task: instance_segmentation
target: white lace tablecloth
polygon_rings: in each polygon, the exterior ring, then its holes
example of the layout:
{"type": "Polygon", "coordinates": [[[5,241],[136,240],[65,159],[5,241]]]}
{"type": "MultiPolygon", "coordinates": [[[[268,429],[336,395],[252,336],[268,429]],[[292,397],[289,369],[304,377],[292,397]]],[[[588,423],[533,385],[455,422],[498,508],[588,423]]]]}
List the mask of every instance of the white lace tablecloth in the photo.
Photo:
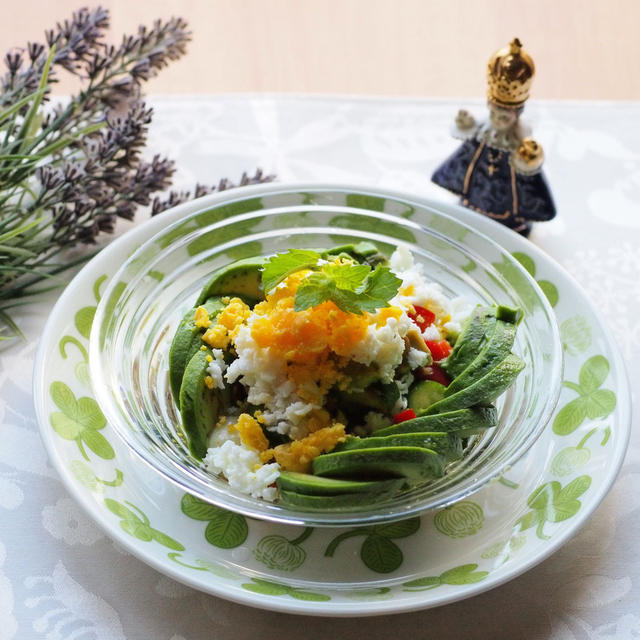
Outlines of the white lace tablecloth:
{"type": "MultiPolygon", "coordinates": [[[[0,639],[94,640],[147,639],[155,640],[309,638],[489,638],[574,640],[640,638],[640,432],[633,433],[625,464],[613,489],[586,526],[556,554],[521,577],[472,599],[435,609],[381,618],[355,619],[307,618],[252,609],[194,591],[162,575],[124,552],[101,532],[66,492],[47,459],[35,419],[31,388],[33,359],[41,330],[55,299],[55,295],[17,316],[27,338],[0,351],[0,639]]],[[[361,183],[399,189],[451,201],[453,197],[429,182],[430,173],[458,145],[448,134],[450,121],[460,105],[484,116],[483,103],[307,97],[234,96],[156,99],[149,148],[177,160],[176,186],[188,187],[197,181],[214,184],[221,176],[235,179],[259,166],[283,180],[361,183]]],[[[531,103],[525,114],[546,154],[546,172],[556,200],[558,215],[553,222],[536,225],[531,239],[574,275],[605,317],[624,355],[633,391],[640,375],[640,104],[589,103],[531,103]]]]}

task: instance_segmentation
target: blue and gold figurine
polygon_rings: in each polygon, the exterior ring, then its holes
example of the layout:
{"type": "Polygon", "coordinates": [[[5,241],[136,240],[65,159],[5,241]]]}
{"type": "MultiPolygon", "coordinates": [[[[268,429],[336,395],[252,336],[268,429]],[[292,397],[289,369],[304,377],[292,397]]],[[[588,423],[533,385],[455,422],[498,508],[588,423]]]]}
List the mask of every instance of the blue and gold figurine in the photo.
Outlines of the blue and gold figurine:
{"type": "Polygon", "coordinates": [[[433,182],[459,195],[463,205],[502,223],[525,236],[529,235],[532,221],[546,221],[552,219],[556,212],[552,196],[541,168],[544,158],[542,147],[530,137],[519,120],[529,93],[535,70],[533,59],[522,49],[520,41],[516,38],[507,47],[496,52],[488,63],[488,97],[489,121],[479,123],[465,110],[458,111],[453,131],[453,136],[465,141],[432,175],[433,182]]]}

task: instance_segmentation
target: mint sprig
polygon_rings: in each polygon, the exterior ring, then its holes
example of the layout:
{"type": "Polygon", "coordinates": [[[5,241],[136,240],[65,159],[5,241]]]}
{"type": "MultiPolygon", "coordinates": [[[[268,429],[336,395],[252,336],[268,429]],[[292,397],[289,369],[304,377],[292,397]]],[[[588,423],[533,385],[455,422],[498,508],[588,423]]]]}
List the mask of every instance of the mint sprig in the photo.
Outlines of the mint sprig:
{"type": "Polygon", "coordinates": [[[388,306],[389,300],[396,295],[401,282],[387,267],[379,265],[373,271],[369,266],[356,263],[337,263],[317,264],[322,256],[315,251],[293,249],[286,253],[276,255],[268,260],[262,272],[263,291],[268,292],[292,273],[304,269],[310,269],[314,271],[299,284],[294,301],[294,311],[300,311],[317,306],[327,301],[332,301],[342,310],[349,313],[358,314],[365,312],[373,313],[378,309],[388,306]]]}

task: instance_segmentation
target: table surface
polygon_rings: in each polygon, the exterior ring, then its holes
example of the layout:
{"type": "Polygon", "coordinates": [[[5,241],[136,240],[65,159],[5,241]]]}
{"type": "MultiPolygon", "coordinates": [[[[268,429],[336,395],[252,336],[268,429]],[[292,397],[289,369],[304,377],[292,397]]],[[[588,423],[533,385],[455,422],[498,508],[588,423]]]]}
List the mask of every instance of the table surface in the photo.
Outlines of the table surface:
{"type": "MultiPolygon", "coordinates": [[[[104,640],[147,638],[174,640],[272,638],[316,638],[338,635],[376,639],[432,634],[439,638],[628,639],[640,637],[640,557],[636,552],[640,518],[640,433],[632,431],[630,448],[615,486],[585,527],[557,553],[521,577],[472,599],[430,610],[381,618],[341,619],[302,617],[253,609],[201,593],[177,583],[135,559],[109,540],[72,500],[53,471],[39,437],[31,393],[32,366],[39,335],[56,297],[52,296],[18,318],[27,339],[2,348],[0,358],[0,640],[39,638],[50,640],[73,638],[104,640]],[[73,625],[63,626],[66,603],[75,602],[73,625]],[[39,584],[53,584],[55,596],[41,596],[39,584]],[[10,456],[14,442],[31,456],[10,456]]],[[[258,166],[286,181],[351,182],[404,190],[449,201],[453,198],[428,181],[433,168],[457,146],[447,129],[459,105],[483,116],[483,104],[402,99],[300,98],[268,96],[157,98],[148,149],[175,157],[179,168],[174,184],[180,188],[225,177],[235,179],[258,166]]],[[[604,315],[625,359],[633,391],[640,374],[640,130],[640,104],[530,103],[526,115],[546,153],[546,171],[559,209],[556,220],[535,226],[530,239],[573,274],[604,315]]]]}

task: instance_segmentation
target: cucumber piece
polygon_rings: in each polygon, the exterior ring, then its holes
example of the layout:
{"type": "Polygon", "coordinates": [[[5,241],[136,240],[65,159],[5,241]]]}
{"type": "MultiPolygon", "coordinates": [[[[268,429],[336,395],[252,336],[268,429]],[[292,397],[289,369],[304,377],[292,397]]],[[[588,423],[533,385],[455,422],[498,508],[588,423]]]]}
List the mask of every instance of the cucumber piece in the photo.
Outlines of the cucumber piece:
{"type": "Polygon", "coordinates": [[[198,305],[214,295],[223,296],[242,296],[256,301],[265,299],[261,284],[262,278],[261,270],[266,260],[266,257],[253,257],[236,261],[214,271],[209,280],[202,290],[196,304],[198,305]]]}
{"type": "Polygon", "coordinates": [[[524,368],[525,364],[520,358],[513,354],[509,354],[503,361],[482,377],[476,380],[466,388],[438,402],[427,409],[424,416],[453,411],[476,405],[486,405],[492,402],[511,385],[520,372],[524,368]]]}
{"type": "Polygon", "coordinates": [[[459,436],[464,437],[477,434],[497,424],[497,411],[492,405],[487,407],[475,407],[441,413],[433,415],[425,415],[374,431],[372,437],[394,435],[405,433],[438,432],[454,433],[459,436]]]}
{"type": "Polygon", "coordinates": [[[410,388],[407,399],[408,407],[416,411],[423,410],[427,408],[444,397],[446,388],[445,386],[435,381],[429,380],[417,382],[410,388]]]}
{"type": "MultiPolygon", "coordinates": [[[[169,352],[169,374],[171,391],[174,398],[178,402],[183,375],[188,362],[204,343],[200,340],[205,330],[196,326],[194,320],[195,308],[192,308],[184,317],[175,333],[169,352]]],[[[214,318],[224,307],[220,297],[213,297],[202,303],[210,318],[214,318]]]]}
{"type": "Polygon", "coordinates": [[[366,481],[346,480],[322,477],[309,474],[287,471],[282,471],[276,482],[280,491],[296,492],[301,494],[331,496],[342,494],[348,494],[379,493],[400,488],[402,481],[397,480],[375,481],[366,481]]]}
{"type": "Polygon", "coordinates": [[[341,443],[334,448],[332,452],[360,449],[387,447],[417,447],[429,449],[443,456],[446,462],[454,461],[462,457],[463,448],[460,436],[444,432],[410,432],[384,436],[354,437],[348,437],[345,442],[341,443]]]}
{"type": "Polygon", "coordinates": [[[444,476],[444,458],[434,451],[428,449],[416,447],[384,447],[378,448],[349,450],[335,453],[322,454],[314,459],[312,467],[314,475],[347,478],[404,478],[411,483],[423,482],[444,476]]]}
{"type": "Polygon", "coordinates": [[[362,506],[374,503],[378,503],[385,495],[390,499],[393,495],[393,491],[388,491],[384,494],[364,493],[348,493],[333,495],[314,495],[299,493],[287,490],[280,490],[280,502],[285,506],[300,508],[306,510],[328,510],[349,507],[362,506]]]}
{"type": "Polygon", "coordinates": [[[449,384],[444,392],[444,397],[451,396],[468,387],[485,375],[509,355],[515,339],[516,331],[516,326],[511,323],[502,321],[497,319],[493,324],[491,333],[477,357],[449,384]]]}
{"type": "Polygon", "coordinates": [[[209,362],[206,357],[211,355],[211,349],[198,350],[189,361],[185,370],[179,394],[180,406],[183,428],[189,448],[194,457],[201,459],[207,454],[207,436],[218,420],[222,397],[218,390],[208,388],[204,380],[208,374],[207,369],[209,362]]]}
{"type": "Polygon", "coordinates": [[[486,336],[492,331],[496,312],[495,307],[487,307],[477,306],[466,322],[456,342],[452,352],[444,362],[439,363],[441,367],[450,377],[455,379],[478,355],[486,336]]]}

